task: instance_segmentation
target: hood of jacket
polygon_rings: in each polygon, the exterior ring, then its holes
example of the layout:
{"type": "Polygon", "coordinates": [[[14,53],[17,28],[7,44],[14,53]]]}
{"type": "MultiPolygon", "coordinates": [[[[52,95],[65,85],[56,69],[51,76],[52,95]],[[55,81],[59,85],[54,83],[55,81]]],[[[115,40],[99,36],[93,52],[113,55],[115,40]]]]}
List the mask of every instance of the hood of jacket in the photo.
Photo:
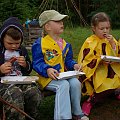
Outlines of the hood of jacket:
{"type": "MultiPolygon", "coordinates": [[[[20,23],[20,22],[17,17],[11,17],[6,20],[4,22],[0,30],[0,41],[1,41],[2,36],[10,27],[14,27],[17,28],[21,33],[23,37],[23,28],[23,27],[20,23]]],[[[22,42],[23,40],[23,39],[22,37],[22,42]]],[[[0,42],[0,43],[1,43],[2,42],[0,42]]]]}

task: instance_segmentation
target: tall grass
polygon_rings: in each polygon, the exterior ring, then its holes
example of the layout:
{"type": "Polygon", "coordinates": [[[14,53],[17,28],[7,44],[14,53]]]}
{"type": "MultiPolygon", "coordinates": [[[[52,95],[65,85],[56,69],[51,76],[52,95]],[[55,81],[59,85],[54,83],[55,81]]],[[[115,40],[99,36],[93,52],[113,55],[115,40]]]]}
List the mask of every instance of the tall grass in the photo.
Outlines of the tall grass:
{"type": "Polygon", "coordinates": [[[84,28],[79,27],[75,28],[71,28],[73,29],[68,28],[67,27],[62,35],[63,38],[72,45],[74,57],[75,60],[77,60],[77,57],[80,49],[82,45],[85,40],[91,33],[91,32],[90,28],[84,28]]]}

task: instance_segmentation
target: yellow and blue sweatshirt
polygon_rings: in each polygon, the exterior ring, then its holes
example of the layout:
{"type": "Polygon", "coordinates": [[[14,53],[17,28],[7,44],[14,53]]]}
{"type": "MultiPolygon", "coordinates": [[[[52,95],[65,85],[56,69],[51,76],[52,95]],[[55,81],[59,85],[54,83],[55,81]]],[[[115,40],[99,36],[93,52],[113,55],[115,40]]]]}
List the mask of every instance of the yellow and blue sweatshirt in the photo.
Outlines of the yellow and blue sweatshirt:
{"type": "Polygon", "coordinates": [[[74,64],[76,64],[76,63],[73,59],[73,54],[71,44],[68,43],[63,40],[63,52],[60,48],[56,42],[48,35],[43,38],[38,38],[34,43],[32,47],[32,54],[33,68],[38,74],[39,78],[38,82],[42,90],[48,83],[49,85],[49,83],[52,79],[48,77],[47,73],[47,69],[49,68],[53,68],[57,70],[59,72],[64,72],[66,66],[67,70],[73,70],[74,68],[74,64]]]}

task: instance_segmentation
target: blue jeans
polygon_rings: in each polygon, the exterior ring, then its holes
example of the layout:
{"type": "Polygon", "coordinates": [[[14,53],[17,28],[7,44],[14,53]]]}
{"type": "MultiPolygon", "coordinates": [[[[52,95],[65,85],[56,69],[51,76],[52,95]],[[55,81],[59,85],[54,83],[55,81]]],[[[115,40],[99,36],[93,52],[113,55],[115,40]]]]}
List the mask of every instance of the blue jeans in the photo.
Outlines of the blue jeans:
{"type": "Polygon", "coordinates": [[[47,85],[46,89],[49,90],[56,92],[55,102],[54,115],[54,120],[68,119],[72,119],[72,114],[77,115],[83,116],[83,115],[80,104],[81,98],[81,85],[80,81],[76,78],[70,78],[72,79],[64,80],[53,80],[47,85]]]}

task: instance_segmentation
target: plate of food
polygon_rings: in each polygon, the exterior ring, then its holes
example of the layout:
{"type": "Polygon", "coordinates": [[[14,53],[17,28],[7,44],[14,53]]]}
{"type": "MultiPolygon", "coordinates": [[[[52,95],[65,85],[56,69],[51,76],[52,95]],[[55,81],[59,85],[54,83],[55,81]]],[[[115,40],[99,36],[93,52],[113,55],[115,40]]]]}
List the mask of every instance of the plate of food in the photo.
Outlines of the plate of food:
{"type": "Polygon", "coordinates": [[[120,62],[120,57],[112,56],[101,55],[101,59],[106,61],[119,62],[120,62]]]}
{"type": "Polygon", "coordinates": [[[84,72],[76,71],[68,71],[64,72],[61,72],[57,78],[58,79],[68,79],[73,77],[77,77],[85,74],[84,72]]]}
{"type": "Polygon", "coordinates": [[[34,83],[40,78],[36,76],[3,76],[5,77],[1,77],[1,83],[8,84],[29,84],[34,83]]]}

